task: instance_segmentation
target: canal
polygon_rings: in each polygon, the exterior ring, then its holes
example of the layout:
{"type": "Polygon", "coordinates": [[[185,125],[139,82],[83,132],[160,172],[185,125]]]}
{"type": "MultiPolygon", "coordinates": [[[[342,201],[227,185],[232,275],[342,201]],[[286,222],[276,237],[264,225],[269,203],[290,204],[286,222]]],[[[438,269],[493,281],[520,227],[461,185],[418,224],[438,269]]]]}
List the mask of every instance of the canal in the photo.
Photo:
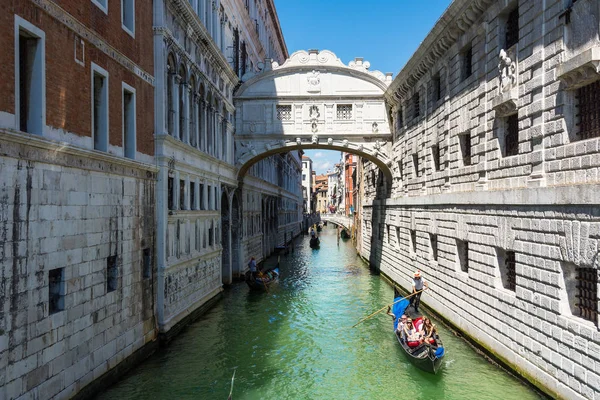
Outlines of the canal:
{"type": "Polygon", "coordinates": [[[159,351],[98,397],[104,399],[226,399],[229,393],[232,375],[235,369],[233,399],[478,399],[540,399],[539,394],[489,362],[440,323],[436,321],[447,351],[441,371],[436,376],[416,369],[405,357],[391,329],[391,318],[383,313],[354,328],[350,327],[359,320],[392,300],[394,290],[379,276],[372,274],[356,254],[350,241],[337,243],[334,227],[326,227],[321,235],[321,249],[313,250],[308,247],[308,237],[297,239],[293,254],[281,257],[281,281],[267,293],[251,293],[245,283],[238,283],[226,291],[222,300],[204,316],[181,333],[168,347],[159,351]]]}

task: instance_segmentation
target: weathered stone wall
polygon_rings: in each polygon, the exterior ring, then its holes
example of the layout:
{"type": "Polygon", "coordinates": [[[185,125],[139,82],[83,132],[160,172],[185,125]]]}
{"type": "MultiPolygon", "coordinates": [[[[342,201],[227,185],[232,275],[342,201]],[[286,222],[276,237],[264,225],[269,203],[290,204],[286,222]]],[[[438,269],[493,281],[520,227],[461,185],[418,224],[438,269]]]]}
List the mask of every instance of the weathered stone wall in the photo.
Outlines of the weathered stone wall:
{"type": "Polygon", "coordinates": [[[413,271],[420,268],[433,287],[422,299],[466,334],[531,381],[555,397],[600,399],[600,340],[597,309],[584,316],[579,307],[582,275],[592,276],[587,284],[592,306],[598,303],[598,282],[600,226],[599,186],[600,138],[597,134],[583,135],[578,119],[581,111],[576,89],[598,80],[599,76],[587,67],[598,61],[600,2],[589,0],[578,0],[566,14],[567,1],[456,1],[452,4],[386,92],[395,130],[392,155],[393,181],[387,182],[372,163],[365,162],[363,176],[365,190],[361,254],[403,288],[409,289],[413,271]],[[518,9],[518,41],[506,47],[509,13],[518,9]],[[510,118],[516,118],[518,132],[513,142],[508,141],[510,118]],[[514,280],[507,264],[514,253],[514,280]],[[514,65],[498,57],[503,48],[514,65]],[[470,75],[465,70],[467,57],[471,54],[470,75]]]}
{"type": "Polygon", "coordinates": [[[33,137],[25,139],[22,135],[0,130],[0,222],[0,398],[10,399],[25,395],[35,398],[68,398],[111,369],[155,337],[153,310],[154,304],[154,172],[141,164],[33,137]],[[52,270],[62,270],[59,285],[60,302],[51,309],[49,281],[52,270]],[[109,259],[115,261],[115,274],[108,274],[109,259]]]}

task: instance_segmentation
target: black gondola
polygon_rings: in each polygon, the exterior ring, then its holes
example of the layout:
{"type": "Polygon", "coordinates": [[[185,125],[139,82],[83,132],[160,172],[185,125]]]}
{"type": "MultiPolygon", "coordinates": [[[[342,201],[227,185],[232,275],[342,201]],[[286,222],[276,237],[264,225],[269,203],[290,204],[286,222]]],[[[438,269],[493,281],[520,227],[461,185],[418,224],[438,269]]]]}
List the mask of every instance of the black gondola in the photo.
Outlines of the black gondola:
{"type": "Polygon", "coordinates": [[[268,291],[269,287],[278,280],[279,274],[279,262],[276,267],[266,271],[260,272],[253,276],[250,271],[246,272],[245,279],[249,287],[253,290],[264,291],[268,291]]]}
{"type": "Polygon", "coordinates": [[[350,239],[350,235],[346,229],[344,228],[343,228],[340,233],[340,237],[343,239],[350,239]]]}
{"type": "Polygon", "coordinates": [[[314,236],[310,238],[310,247],[314,249],[318,249],[320,246],[320,240],[318,237],[314,236]]]}
{"type": "MultiPolygon", "coordinates": [[[[403,350],[414,365],[423,370],[435,374],[441,366],[445,352],[442,341],[437,333],[434,334],[432,343],[413,343],[405,341],[404,333],[397,330],[398,320],[396,319],[393,325],[395,335],[403,350]]],[[[393,302],[399,301],[393,305],[393,314],[397,316],[405,314],[411,318],[416,326],[418,326],[423,317],[420,313],[416,312],[412,306],[409,307],[409,300],[396,297],[393,302]]]]}

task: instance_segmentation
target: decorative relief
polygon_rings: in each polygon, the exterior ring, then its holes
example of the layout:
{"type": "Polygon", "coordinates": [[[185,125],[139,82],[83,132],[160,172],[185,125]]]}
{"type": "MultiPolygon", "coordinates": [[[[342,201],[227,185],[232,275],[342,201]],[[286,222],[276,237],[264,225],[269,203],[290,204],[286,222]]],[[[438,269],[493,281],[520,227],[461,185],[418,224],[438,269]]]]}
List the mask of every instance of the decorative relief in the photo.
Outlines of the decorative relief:
{"type": "Polygon", "coordinates": [[[316,121],[313,121],[311,124],[311,129],[313,133],[316,133],[318,130],[318,125],[316,121]]]}
{"type": "Polygon", "coordinates": [[[378,133],[378,126],[377,122],[373,122],[372,127],[372,132],[374,133],[378,133]]]}
{"type": "Polygon", "coordinates": [[[308,87],[307,91],[311,93],[316,93],[320,92],[320,76],[319,78],[320,73],[319,71],[313,70],[307,77],[308,87]]]}
{"type": "Polygon", "coordinates": [[[499,56],[500,61],[498,65],[500,84],[499,85],[499,89],[501,93],[509,90],[516,85],[517,81],[516,68],[516,63],[509,57],[504,49],[501,49],[499,56]]]}
{"type": "Polygon", "coordinates": [[[348,147],[349,143],[350,142],[346,139],[344,139],[342,143],[344,147],[348,147]]]}
{"type": "Polygon", "coordinates": [[[312,105],[309,109],[309,118],[312,119],[318,119],[320,116],[320,114],[318,106],[314,105],[312,105]]]}
{"type": "Polygon", "coordinates": [[[332,138],[328,138],[328,142],[327,140],[328,145],[333,145],[333,140],[332,138]]]}
{"type": "Polygon", "coordinates": [[[313,144],[318,144],[319,138],[318,140],[318,136],[316,133],[312,135],[311,142],[313,144]]]}

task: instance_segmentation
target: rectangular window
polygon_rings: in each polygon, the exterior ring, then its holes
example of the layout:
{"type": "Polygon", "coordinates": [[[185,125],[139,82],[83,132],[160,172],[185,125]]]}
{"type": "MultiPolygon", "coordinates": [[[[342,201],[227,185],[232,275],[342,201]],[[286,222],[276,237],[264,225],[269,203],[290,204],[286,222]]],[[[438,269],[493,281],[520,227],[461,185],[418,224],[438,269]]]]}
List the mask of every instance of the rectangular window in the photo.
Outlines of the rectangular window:
{"type": "Polygon", "coordinates": [[[118,256],[115,255],[107,257],[106,273],[107,279],[107,293],[111,292],[116,290],[118,286],[118,272],[117,257],[118,256]]]}
{"type": "Polygon", "coordinates": [[[123,82],[123,111],[122,109],[123,117],[123,136],[124,156],[131,159],[135,159],[136,149],[136,106],[135,89],[123,82]]]}
{"type": "Polygon", "coordinates": [[[415,229],[410,231],[411,241],[411,249],[413,254],[416,254],[417,250],[417,237],[415,229]]]}
{"type": "Polygon", "coordinates": [[[180,210],[184,210],[186,209],[185,204],[185,180],[180,180],[180,184],[179,191],[180,194],[179,199],[179,208],[180,210]]]}
{"type": "Polygon", "coordinates": [[[462,54],[462,81],[466,80],[468,78],[472,75],[473,71],[472,67],[473,59],[473,55],[472,48],[473,47],[469,46],[463,50],[461,56],[462,54]]]}
{"type": "Polygon", "coordinates": [[[401,182],[402,181],[404,180],[403,162],[401,159],[399,162],[398,160],[398,170],[401,182]]]}
{"type": "Polygon", "coordinates": [[[129,34],[135,38],[135,0],[121,0],[122,28],[129,34]]]}
{"type": "Polygon", "coordinates": [[[199,196],[200,210],[204,210],[206,209],[204,201],[204,193],[205,185],[201,183],[200,182],[199,189],[199,196]]]}
{"type": "Polygon", "coordinates": [[[431,146],[432,167],[435,172],[439,171],[440,169],[439,145],[436,144],[431,146]]]}
{"type": "Polygon", "coordinates": [[[402,129],[404,125],[403,112],[403,106],[400,105],[398,108],[397,117],[397,121],[398,129],[400,130],[402,129]]]}
{"type": "Polygon", "coordinates": [[[276,111],[277,119],[283,121],[288,121],[292,120],[292,106],[290,105],[276,105],[276,111]]]}
{"type": "Polygon", "coordinates": [[[456,240],[458,263],[462,272],[468,273],[468,252],[469,250],[468,241],[456,240]]]}
{"type": "Polygon", "coordinates": [[[576,300],[577,312],[575,314],[587,320],[597,323],[598,319],[598,296],[597,292],[598,288],[598,270],[594,268],[577,268],[577,291],[576,300]]]}
{"type": "Polygon", "coordinates": [[[58,268],[49,271],[49,314],[53,314],[58,312],[64,310],[65,306],[64,304],[65,292],[64,272],[64,268],[58,268]]]}
{"type": "Polygon", "coordinates": [[[467,166],[471,165],[471,135],[469,131],[468,133],[460,134],[459,137],[460,148],[463,164],[463,166],[467,166]]]}
{"type": "Polygon", "coordinates": [[[416,118],[420,116],[420,96],[418,92],[414,94],[412,99],[413,105],[413,117],[416,118]]]}
{"type": "Polygon", "coordinates": [[[401,232],[400,227],[395,227],[396,235],[396,240],[398,249],[399,248],[401,247],[401,232]]]}
{"type": "Polygon", "coordinates": [[[506,21],[505,42],[505,49],[508,49],[519,42],[519,11],[518,7],[509,13],[506,21]]]}
{"type": "Polygon", "coordinates": [[[586,139],[600,137],[600,81],[595,81],[595,82],[583,87],[577,89],[576,101],[577,107],[577,117],[579,124],[579,130],[578,135],[579,139],[586,139]]]}
{"type": "Polygon", "coordinates": [[[208,235],[208,244],[209,246],[213,246],[214,242],[213,232],[214,230],[213,225],[214,227],[214,222],[212,221],[211,220],[208,235]]]}
{"type": "Polygon", "coordinates": [[[350,104],[339,104],[338,103],[336,112],[337,111],[336,115],[338,120],[351,120],[352,118],[352,105],[350,104]]]}
{"type": "Polygon", "coordinates": [[[42,135],[45,121],[45,33],[20,17],[15,16],[15,92],[17,129],[33,134],[42,135]]]}
{"type": "Polygon", "coordinates": [[[108,73],[100,67],[92,63],[92,132],[94,149],[106,152],[108,149],[108,120],[109,116],[108,103],[108,73]]]}
{"type": "Polygon", "coordinates": [[[173,211],[174,207],[174,178],[169,176],[168,181],[168,189],[167,187],[168,194],[167,192],[168,200],[168,209],[173,211]]]}
{"type": "Polygon", "coordinates": [[[438,74],[433,77],[432,82],[432,93],[433,101],[436,102],[440,100],[441,98],[441,82],[440,75],[438,74]]]}
{"type": "Polygon", "coordinates": [[[519,148],[519,141],[518,118],[518,114],[514,114],[506,118],[505,144],[505,155],[510,156],[517,155],[519,148]]]}
{"type": "Polygon", "coordinates": [[[437,235],[433,234],[429,233],[430,239],[431,255],[433,260],[436,261],[438,260],[438,242],[437,235]]]}
{"type": "Polygon", "coordinates": [[[108,0],[91,0],[93,4],[94,4],[99,8],[106,14],[108,14],[108,0]]]}
{"type": "Polygon", "coordinates": [[[418,153],[417,155],[416,153],[412,155],[414,171],[413,173],[413,177],[416,178],[420,176],[419,172],[418,157],[418,153]]]}
{"type": "Polygon", "coordinates": [[[190,181],[190,210],[195,210],[196,208],[196,183],[192,181],[190,181]]]}
{"type": "Polygon", "coordinates": [[[150,248],[147,248],[143,249],[142,261],[142,265],[143,277],[145,279],[151,278],[152,272],[152,257],[150,248]]]}

